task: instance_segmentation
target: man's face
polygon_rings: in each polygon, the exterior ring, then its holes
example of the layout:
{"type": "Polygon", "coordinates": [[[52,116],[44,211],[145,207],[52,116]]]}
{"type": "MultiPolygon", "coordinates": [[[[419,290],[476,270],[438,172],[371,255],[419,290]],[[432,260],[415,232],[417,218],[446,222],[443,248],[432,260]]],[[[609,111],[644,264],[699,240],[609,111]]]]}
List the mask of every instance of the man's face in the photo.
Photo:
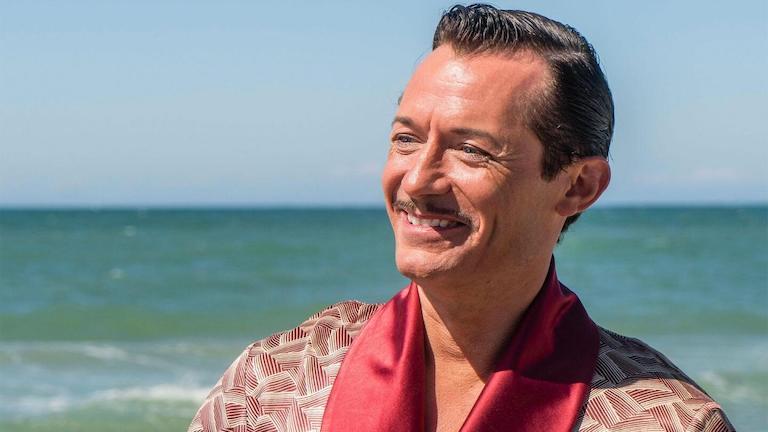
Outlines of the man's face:
{"type": "Polygon", "coordinates": [[[554,210],[567,189],[567,182],[559,177],[549,183],[541,178],[543,145],[523,123],[522,116],[529,100],[536,98],[550,76],[545,61],[531,54],[523,53],[511,57],[489,54],[458,57],[450,46],[441,46],[430,54],[415,72],[404,92],[392,127],[391,148],[382,179],[389,216],[396,238],[396,262],[400,272],[416,281],[446,277],[455,282],[462,280],[496,280],[506,272],[518,270],[536,258],[548,259],[564,218],[554,210]]]}

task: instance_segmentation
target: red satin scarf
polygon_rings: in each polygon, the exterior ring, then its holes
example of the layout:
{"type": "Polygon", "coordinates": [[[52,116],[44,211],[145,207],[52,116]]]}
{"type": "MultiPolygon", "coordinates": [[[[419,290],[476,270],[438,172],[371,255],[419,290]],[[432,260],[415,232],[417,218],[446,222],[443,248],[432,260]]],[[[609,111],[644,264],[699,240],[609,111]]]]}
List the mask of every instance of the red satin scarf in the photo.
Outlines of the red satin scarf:
{"type": "MultiPolygon", "coordinates": [[[[525,313],[506,350],[502,355],[460,430],[482,432],[489,431],[571,431],[589,391],[599,347],[599,338],[596,327],[575,295],[558,282],[553,261],[543,287],[525,313]]],[[[417,286],[412,283],[381,308],[360,333],[348,352],[333,386],[323,417],[322,432],[392,431],[415,432],[424,430],[425,376],[424,329],[417,286]]]]}

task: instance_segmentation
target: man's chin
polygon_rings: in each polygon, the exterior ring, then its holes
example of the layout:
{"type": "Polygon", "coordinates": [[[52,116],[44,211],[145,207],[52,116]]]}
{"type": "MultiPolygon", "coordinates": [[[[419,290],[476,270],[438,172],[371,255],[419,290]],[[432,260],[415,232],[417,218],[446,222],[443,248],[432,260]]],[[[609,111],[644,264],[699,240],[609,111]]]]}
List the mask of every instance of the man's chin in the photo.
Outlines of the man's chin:
{"type": "Polygon", "coordinates": [[[398,254],[396,258],[396,264],[399,272],[407,278],[417,282],[438,279],[446,274],[450,272],[452,266],[448,265],[442,260],[435,259],[434,257],[428,257],[421,254],[404,254],[405,256],[398,254]]]}

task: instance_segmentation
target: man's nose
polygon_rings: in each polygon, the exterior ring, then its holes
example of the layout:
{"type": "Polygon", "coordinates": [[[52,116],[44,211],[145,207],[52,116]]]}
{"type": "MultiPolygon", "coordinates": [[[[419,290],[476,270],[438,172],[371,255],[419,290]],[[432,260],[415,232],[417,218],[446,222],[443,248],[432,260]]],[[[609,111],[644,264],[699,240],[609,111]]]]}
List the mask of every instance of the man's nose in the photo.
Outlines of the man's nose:
{"type": "Polygon", "coordinates": [[[409,167],[402,184],[403,191],[412,197],[444,194],[450,191],[450,183],[444,171],[445,168],[443,158],[444,152],[436,142],[429,142],[420,151],[413,155],[412,163],[409,167]]]}

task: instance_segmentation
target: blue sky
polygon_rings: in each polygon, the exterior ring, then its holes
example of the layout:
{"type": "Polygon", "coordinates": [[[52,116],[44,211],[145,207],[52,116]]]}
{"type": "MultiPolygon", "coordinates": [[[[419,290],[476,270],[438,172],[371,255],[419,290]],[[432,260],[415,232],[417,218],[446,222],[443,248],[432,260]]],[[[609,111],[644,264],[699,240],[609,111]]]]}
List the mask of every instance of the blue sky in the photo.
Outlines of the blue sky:
{"type": "MultiPolygon", "coordinates": [[[[325,2],[17,1],[1,0],[0,5],[0,205],[66,206],[135,205],[374,205],[381,202],[379,174],[386,155],[388,126],[399,94],[417,63],[429,52],[432,33],[441,12],[452,2],[325,2]]],[[[613,178],[603,204],[768,202],[768,73],[768,3],[762,0],[727,2],[674,1],[622,2],[608,1],[547,1],[495,2],[500,7],[533,10],[576,27],[595,45],[615,96],[617,124],[612,150],[613,178]]]]}

